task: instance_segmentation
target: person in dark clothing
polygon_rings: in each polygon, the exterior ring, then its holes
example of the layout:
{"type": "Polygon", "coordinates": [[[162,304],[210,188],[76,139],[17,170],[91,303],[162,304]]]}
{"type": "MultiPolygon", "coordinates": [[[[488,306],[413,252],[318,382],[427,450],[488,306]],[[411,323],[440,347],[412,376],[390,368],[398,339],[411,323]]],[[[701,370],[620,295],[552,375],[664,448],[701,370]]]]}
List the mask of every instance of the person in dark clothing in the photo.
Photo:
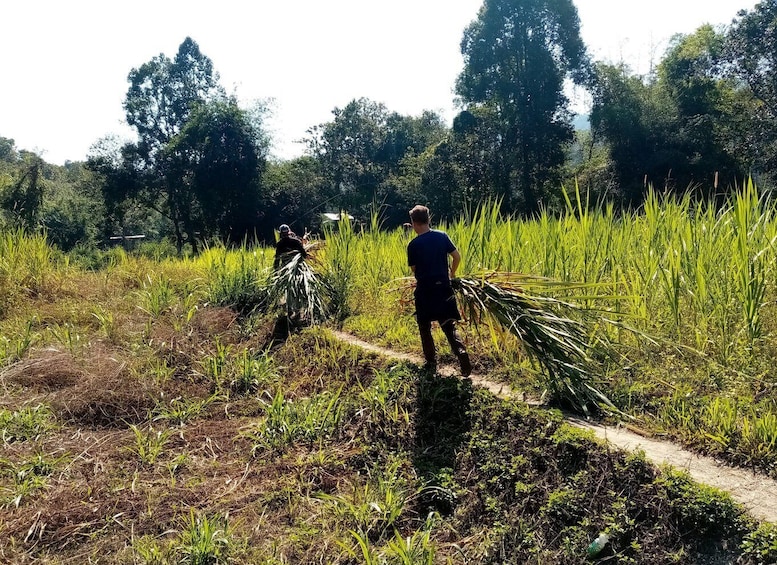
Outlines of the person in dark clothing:
{"type": "Polygon", "coordinates": [[[455,277],[461,258],[460,253],[445,232],[431,229],[429,208],[417,205],[410,212],[412,227],[416,235],[407,246],[408,264],[415,276],[416,286],[414,293],[417,320],[426,369],[436,370],[436,350],[431,330],[433,320],[438,322],[460,364],[461,372],[464,377],[469,377],[472,369],[468,353],[456,329],[456,321],[461,319],[451,282],[455,277]],[[449,255],[451,259],[449,266],[448,259],[449,255]]]}
{"type": "Polygon", "coordinates": [[[279,228],[280,237],[276,245],[274,261],[273,266],[276,271],[281,264],[285,256],[290,257],[292,253],[300,253],[304,259],[308,256],[304,248],[303,242],[291,231],[288,225],[282,224],[279,228]]]}
{"type": "MultiPolygon", "coordinates": [[[[298,253],[304,260],[308,255],[304,247],[304,240],[300,240],[290,229],[287,224],[281,224],[278,229],[280,236],[276,245],[273,268],[276,277],[288,275],[283,269],[298,253]]],[[[281,332],[287,335],[291,329],[301,327],[303,323],[303,316],[298,306],[299,300],[294,298],[296,294],[292,289],[286,288],[280,300],[280,304],[285,307],[286,313],[281,319],[286,328],[281,332]]]]}

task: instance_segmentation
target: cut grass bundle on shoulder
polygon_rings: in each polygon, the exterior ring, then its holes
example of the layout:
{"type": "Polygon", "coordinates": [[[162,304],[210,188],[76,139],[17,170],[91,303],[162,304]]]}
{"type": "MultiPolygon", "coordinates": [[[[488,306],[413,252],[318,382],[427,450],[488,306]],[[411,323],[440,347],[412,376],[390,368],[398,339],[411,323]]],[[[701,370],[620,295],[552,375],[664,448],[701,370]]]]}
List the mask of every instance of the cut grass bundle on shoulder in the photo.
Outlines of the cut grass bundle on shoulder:
{"type": "MultiPolygon", "coordinates": [[[[493,322],[519,339],[528,357],[544,369],[546,390],[556,401],[586,415],[590,414],[592,408],[603,408],[618,411],[610,399],[592,384],[597,365],[590,353],[593,344],[610,354],[613,346],[599,330],[603,322],[614,323],[600,315],[601,311],[541,293],[552,291],[568,295],[594,285],[581,283],[568,283],[537,276],[495,272],[476,276],[453,279],[452,285],[465,321],[476,326],[493,322]]],[[[405,291],[403,302],[411,302],[406,294],[415,284],[414,278],[400,279],[400,289],[405,291]]],[[[603,297],[575,295],[575,299],[581,302],[603,297]]]]}
{"type": "Polygon", "coordinates": [[[576,283],[565,283],[539,277],[506,273],[493,273],[482,277],[454,279],[453,287],[466,320],[477,325],[491,319],[519,339],[529,357],[545,369],[548,392],[559,401],[569,403],[573,408],[587,415],[592,407],[604,407],[617,410],[611,401],[592,384],[595,363],[589,354],[591,344],[596,342],[609,346],[601,337],[593,338],[602,317],[593,317],[595,311],[568,301],[541,294],[529,293],[528,288],[551,290],[568,293],[589,286],[576,283]]]}
{"type": "Polygon", "coordinates": [[[288,258],[273,274],[270,278],[267,290],[270,305],[285,306],[286,314],[290,317],[298,317],[313,324],[323,322],[329,314],[328,299],[331,293],[330,289],[323,278],[317,275],[301,254],[297,253],[288,258]]]}

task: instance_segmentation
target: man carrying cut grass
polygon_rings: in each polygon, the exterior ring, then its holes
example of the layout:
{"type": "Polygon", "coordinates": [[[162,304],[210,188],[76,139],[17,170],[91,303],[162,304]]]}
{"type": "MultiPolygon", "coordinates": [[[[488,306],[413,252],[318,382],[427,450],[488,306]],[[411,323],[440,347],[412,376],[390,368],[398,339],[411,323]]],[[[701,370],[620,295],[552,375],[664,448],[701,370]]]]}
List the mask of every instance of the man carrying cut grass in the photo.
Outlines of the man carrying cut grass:
{"type": "Polygon", "coordinates": [[[417,320],[425,363],[424,368],[431,371],[436,371],[436,351],[431,329],[433,320],[438,322],[460,364],[462,376],[467,377],[471,374],[471,364],[466,348],[456,330],[456,321],[461,320],[451,282],[454,278],[461,260],[461,255],[447,234],[440,230],[430,229],[430,211],[426,206],[416,205],[410,212],[411,225],[416,235],[407,246],[408,264],[413,272],[416,280],[416,287],[414,292],[417,320]]]}
{"type": "Polygon", "coordinates": [[[279,239],[276,245],[274,261],[274,270],[276,270],[295,253],[301,254],[303,258],[307,258],[307,253],[301,240],[292,232],[287,224],[282,224],[279,228],[279,239]]]}
{"type": "Polygon", "coordinates": [[[286,307],[286,318],[291,326],[298,327],[302,325],[303,313],[300,306],[305,304],[304,289],[304,284],[300,277],[300,264],[308,255],[301,240],[292,232],[287,224],[281,224],[278,230],[280,236],[276,246],[273,267],[274,272],[273,279],[274,294],[278,297],[279,303],[286,307]]]}

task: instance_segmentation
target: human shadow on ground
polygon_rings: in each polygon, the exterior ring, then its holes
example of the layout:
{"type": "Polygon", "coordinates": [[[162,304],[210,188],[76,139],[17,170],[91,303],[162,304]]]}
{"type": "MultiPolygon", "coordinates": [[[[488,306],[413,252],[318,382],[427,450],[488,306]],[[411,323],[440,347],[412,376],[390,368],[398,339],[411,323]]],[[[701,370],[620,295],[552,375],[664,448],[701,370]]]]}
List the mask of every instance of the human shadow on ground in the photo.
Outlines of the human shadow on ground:
{"type": "MultiPolygon", "coordinates": [[[[416,417],[413,462],[420,478],[426,485],[444,487],[447,479],[454,474],[457,454],[470,429],[470,407],[473,391],[471,380],[448,376],[444,376],[418,368],[418,375],[416,397],[416,417]]],[[[421,502],[430,510],[436,510],[442,513],[449,513],[453,507],[453,494],[445,488],[425,490],[421,502]]]]}
{"type": "Polygon", "coordinates": [[[291,334],[298,332],[310,325],[303,321],[296,319],[285,314],[279,314],[275,319],[271,330],[264,343],[264,349],[273,350],[284,344],[291,334]]]}

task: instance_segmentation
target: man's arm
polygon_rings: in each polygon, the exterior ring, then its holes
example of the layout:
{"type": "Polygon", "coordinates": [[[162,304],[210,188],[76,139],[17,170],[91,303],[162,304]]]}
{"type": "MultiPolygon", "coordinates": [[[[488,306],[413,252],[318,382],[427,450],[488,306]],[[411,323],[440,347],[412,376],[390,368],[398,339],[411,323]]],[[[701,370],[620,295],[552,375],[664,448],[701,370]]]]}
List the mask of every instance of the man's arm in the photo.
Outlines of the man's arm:
{"type": "Polygon", "coordinates": [[[307,258],[308,255],[301,240],[297,238],[295,238],[295,246],[297,250],[302,256],[303,258],[307,258]]]}
{"type": "Polygon", "coordinates": [[[449,254],[452,259],[450,267],[449,274],[450,279],[454,279],[456,276],[456,272],[461,261],[461,256],[457,248],[449,254]]]}

